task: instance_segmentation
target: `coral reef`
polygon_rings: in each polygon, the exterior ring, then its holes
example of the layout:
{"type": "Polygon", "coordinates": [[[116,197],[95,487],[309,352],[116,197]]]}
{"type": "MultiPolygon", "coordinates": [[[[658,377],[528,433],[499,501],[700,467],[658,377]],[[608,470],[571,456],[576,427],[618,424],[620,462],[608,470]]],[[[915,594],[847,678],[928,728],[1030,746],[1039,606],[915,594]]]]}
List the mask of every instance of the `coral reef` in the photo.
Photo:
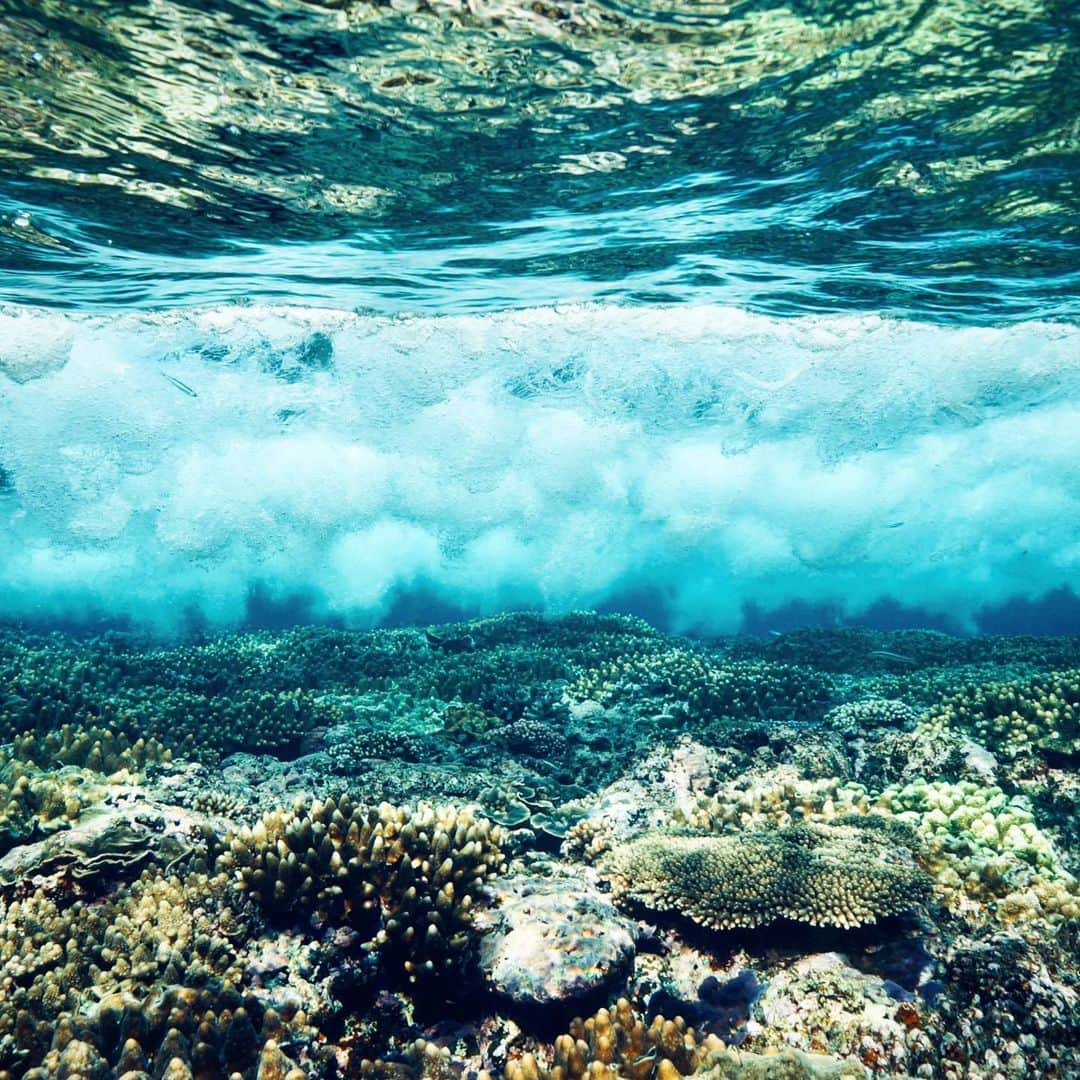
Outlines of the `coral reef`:
{"type": "Polygon", "coordinates": [[[948,726],[961,729],[983,744],[993,746],[998,757],[1008,763],[1014,779],[1019,779],[1046,762],[1080,763],[1080,669],[1042,673],[1035,677],[968,685],[947,696],[931,709],[930,715],[948,726]]]}
{"type": "Polygon", "coordinates": [[[811,669],[752,661],[728,661],[710,655],[704,650],[683,646],[623,655],[595,666],[573,682],[567,690],[573,699],[596,701],[605,706],[633,701],[639,709],[647,702],[654,715],[666,714],[670,723],[680,717],[693,717],[697,723],[754,720],[796,720],[819,717],[834,692],[830,678],[811,669]]]}
{"type": "Polygon", "coordinates": [[[274,915],[295,917],[313,912],[338,923],[350,919],[371,932],[369,947],[383,949],[398,958],[409,978],[449,974],[473,944],[471,930],[474,907],[488,878],[501,869],[500,829],[467,808],[419,806],[404,809],[383,804],[376,808],[358,807],[346,798],[297,805],[291,812],[274,812],[230,839],[228,850],[218,858],[218,870],[233,875],[239,887],[274,915]],[[364,921],[362,912],[375,916],[364,921]]]}
{"type": "Polygon", "coordinates": [[[242,1071],[257,1066],[269,1038],[283,1035],[286,1024],[302,1032],[305,1018],[287,1005],[281,1014],[239,990],[245,972],[236,945],[254,933],[252,925],[241,913],[223,903],[225,882],[199,873],[170,878],[146,871],[137,881],[96,904],[71,903],[40,890],[6,904],[0,929],[0,1068],[11,1070],[37,1061],[46,1075],[118,1075],[131,1070],[164,1074],[174,1057],[192,1072],[198,1067],[242,1071]]]}
{"type": "Polygon", "coordinates": [[[993,899],[996,916],[1005,921],[1046,918],[1055,923],[1080,917],[1080,895],[1075,878],[1067,871],[1051,837],[1038,827],[1029,804],[1022,797],[1006,795],[999,787],[968,782],[956,783],[919,781],[899,788],[886,788],[877,805],[917,830],[926,849],[925,862],[934,874],[937,886],[952,898],[993,899]]]}
{"type": "Polygon", "coordinates": [[[628,617],[576,613],[556,620],[523,613],[436,627],[359,631],[307,626],[162,643],[124,632],[77,635],[0,628],[0,994],[0,1077],[289,1080],[335,1076],[399,1080],[732,1077],[942,1077],[948,1080],[1080,1075],[1079,763],[1075,751],[1080,638],[954,638],[930,632],[802,631],[767,638],[687,642],[628,617]]]}
{"type": "Polygon", "coordinates": [[[873,728],[886,727],[898,730],[910,730],[918,722],[919,713],[905,702],[894,699],[871,698],[863,700],[847,702],[830,710],[823,719],[823,724],[834,728],[847,736],[860,735],[873,728]]]}
{"type": "Polygon", "coordinates": [[[641,1080],[667,1080],[672,1077],[690,1075],[705,1066],[711,1053],[722,1051],[724,1045],[713,1035],[700,1040],[681,1018],[666,1019],[659,1015],[648,1024],[634,1012],[629,1001],[622,997],[611,1010],[603,1008],[587,1019],[575,1018],[568,1031],[554,1040],[551,1067],[542,1067],[534,1055],[528,1054],[507,1063],[506,1080],[579,1080],[587,1076],[613,1075],[641,1080]]]}
{"type": "Polygon", "coordinates": [[[508,1061],[505,1073],[506,1080],[582,1080],[586,1077],[615,1077],[624,1080],[673,1080],[677,1077],[693,1075],[721,1080],[800,1080],[858,1078],[865,1074],[855,1059],[843,1061],[790,1049],[767,1056],[730,1049],[714,1035],[699,1036],[682,1018],[667,1019],[658,1015],[649,1023],[636,1014],[625,997],[609,1009],[601,1009],[592,1017],[572,1021],[568,1032],[556,1038],[550,1052],[551,1066],[542,1065],[533,1053],[508,1061]]]}

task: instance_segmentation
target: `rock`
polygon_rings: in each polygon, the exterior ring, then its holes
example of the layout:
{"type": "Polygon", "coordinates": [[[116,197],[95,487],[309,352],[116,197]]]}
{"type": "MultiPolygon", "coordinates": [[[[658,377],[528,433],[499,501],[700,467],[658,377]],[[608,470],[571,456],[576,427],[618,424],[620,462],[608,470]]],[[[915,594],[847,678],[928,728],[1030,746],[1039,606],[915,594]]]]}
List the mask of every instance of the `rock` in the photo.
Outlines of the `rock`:
{"type": "Polygon", "coordinates": [[[732,1050],[725,1050],[713,1056],[708,1066],[698,1074],[704,1080],[803,1080],[858,1080],[867,1074],[856,1058],[842,1060],[823,1055],[807,1053],[789,1047],[775,1054],[766,1056],[732,1050]]]}
{"type": "Polygon", "coordinates": [[[605,896],[581,880],[569,877],[538,878],[521,875],[496,882],[492,888],[492,906],[477,916],[476,927],[484,934],[479,953],[479,965],[492,990],[519,1005],[546,1005],[578,1002],[599,992],[627,973],[635,955],[634,924],[620,915],[605,896]]]}

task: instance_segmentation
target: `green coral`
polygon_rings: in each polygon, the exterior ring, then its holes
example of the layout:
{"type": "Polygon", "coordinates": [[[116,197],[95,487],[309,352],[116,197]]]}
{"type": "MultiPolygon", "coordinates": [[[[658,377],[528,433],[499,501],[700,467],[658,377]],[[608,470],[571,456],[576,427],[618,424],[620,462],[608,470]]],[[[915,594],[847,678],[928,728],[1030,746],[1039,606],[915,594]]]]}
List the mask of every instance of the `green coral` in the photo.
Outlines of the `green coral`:
{"type": "Polygon", "coordinates": [[[1080,669],[1069,669],[1022,680],[998,681],[966,686],[947,697],[931,710],[931,715],[968,732],[993,750],[1010,758],[1035,753],[1080,759],[1080,669]]]}

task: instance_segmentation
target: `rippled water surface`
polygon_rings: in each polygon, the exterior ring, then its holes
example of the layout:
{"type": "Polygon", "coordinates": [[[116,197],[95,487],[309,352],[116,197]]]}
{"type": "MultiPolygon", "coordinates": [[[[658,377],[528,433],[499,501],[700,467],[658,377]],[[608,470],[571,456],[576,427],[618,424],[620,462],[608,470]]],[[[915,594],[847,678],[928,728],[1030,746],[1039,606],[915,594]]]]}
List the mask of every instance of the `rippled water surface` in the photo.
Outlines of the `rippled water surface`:
{"type": "Polygon", "coordinates": [[[67,307],[202,304],[248,296],[376,310],[477,310],[581,298],[632,301],[722,300],[773,314],[862,309],[948,321],[1076,317],[1080,7],[1055,1],[902,0],[889,4],[762,0],[742,3],[574,2],[337,2],[6,0],[0,7],[1,296],[8,300],[67,307]]]}

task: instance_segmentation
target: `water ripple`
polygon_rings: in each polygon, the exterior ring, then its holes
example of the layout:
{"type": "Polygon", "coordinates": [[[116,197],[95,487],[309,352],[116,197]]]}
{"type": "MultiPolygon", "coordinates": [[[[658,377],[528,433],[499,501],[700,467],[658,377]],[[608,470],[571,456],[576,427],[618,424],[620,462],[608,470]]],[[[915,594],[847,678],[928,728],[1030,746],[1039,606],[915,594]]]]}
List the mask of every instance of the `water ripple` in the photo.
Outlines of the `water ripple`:
{"type": "Polygon", "coordinates": [[[968,0],[902,0],[895,4],[760,0],[675,7],[652,1],[519,2],[234,0],[210,6],[182,0],[127,2],[0,1],[0,258],[5,268],[0,299],[67,307],[168,306],[256,297],[375,310],[479,310],[578,299],[723,302],[776,313],[871,309],[945,321],[1076,318],[1078,310],[1080,15],[1074,5],[1032,0],[1002,6],[968,0]]]}

